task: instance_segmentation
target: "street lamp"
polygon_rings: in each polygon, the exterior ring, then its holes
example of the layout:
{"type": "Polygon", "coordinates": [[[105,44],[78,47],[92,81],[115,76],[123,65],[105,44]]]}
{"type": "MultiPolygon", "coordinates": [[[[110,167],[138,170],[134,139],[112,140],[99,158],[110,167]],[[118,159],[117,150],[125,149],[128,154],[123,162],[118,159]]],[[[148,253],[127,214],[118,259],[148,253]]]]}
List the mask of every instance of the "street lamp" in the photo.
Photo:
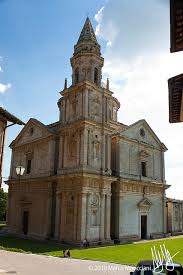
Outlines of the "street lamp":
{"type": "Polygon", "coordinates": [[[19,175],[19,180],[21,176],[23,176],[25,169],[23,166],[17,166],[16,169],[16,173],[18,177],[19,175]]]}

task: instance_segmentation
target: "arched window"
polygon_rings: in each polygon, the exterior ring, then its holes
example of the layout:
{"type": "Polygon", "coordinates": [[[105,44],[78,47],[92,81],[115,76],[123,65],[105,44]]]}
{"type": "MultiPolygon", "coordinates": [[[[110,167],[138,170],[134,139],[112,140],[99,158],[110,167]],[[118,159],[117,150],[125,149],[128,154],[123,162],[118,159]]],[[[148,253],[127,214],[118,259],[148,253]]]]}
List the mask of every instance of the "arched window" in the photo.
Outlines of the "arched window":
{"type": "Polygon", "coordinates": [[[77,67],[75,70],[75,83],[76,85],[79,81],[79,69],[77,67]]]}
{"type": "Polygon", "coordinates": [[[94,73],[94,82],[98,85],[99,76],[99,72],[97,68],[95,68],[94,73]]]}

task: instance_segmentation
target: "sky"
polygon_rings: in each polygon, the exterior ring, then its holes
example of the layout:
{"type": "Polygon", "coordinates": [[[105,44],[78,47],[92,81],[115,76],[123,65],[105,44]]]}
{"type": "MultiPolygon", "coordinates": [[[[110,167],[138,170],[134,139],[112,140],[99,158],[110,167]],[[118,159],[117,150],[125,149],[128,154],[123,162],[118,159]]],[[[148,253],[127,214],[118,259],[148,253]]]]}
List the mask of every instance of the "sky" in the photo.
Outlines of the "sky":
{"type": "MultiPolygon", "coordinates": [[[[87,15],[89,15],[96,32],[97,38],[102,47],[102,53],[105,60],[103,71],[104,82],[109,76],[111,89],[122,105],[118,115],[120,121],[129,125],[140,119],[145,119],[169,150],[165,153],[166,175],[167,183],[173,186],[166,192],[169,197],[183,199],[183,182],[182,178],[183,166],[183,159],[181,151],[183,147],[183,124],[169,124],[168,105],[168,92],[167,79],[183,72],[183,53],[170,54],[169,11],[169,0],[115,0],[81,0],[75,1],[55,0],[51,1],[47,0],[32,1],[20,0],[0,0],[0,105],[26,122],[33,116],[46,124],[57,121],[59,116],[57,105],[59,93],[63,88],[65,76],[71,83],[71,73],[70,58],[73,52],[74,45],[77,41],[87,15]]],[[[6,141],[5,156],[3,176],[8,178],[11,151],[8,146],[21,129],[18,125],[8,129],[6,141]]]]}

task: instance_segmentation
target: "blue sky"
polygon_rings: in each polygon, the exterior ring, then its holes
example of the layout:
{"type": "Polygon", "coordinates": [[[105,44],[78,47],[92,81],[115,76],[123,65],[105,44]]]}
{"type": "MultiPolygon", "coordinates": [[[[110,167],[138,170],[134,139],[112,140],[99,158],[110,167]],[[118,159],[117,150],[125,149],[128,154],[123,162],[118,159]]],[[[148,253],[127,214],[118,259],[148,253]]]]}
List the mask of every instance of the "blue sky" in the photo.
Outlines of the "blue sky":
{"type": "MultiPolygon", "coordinates": [[[[65,76],[70,81],[71,72],[70,61],[73,51],[74,44],[76,43],[87,15],[92,19],[95,26],[94,17],[96,11],[100,8],[104,1],[95,0],[89,1],[84,0],[78,1],[70,1],[56,0],[52,1],[46,0],[33,0],[29,1],[23,0],[0,0],[0,65],[3,71],[0,74],[0,83],[6,85],[10,83],[12,87],[4,93],[0,93],[0,104],[12,113],[16,115],[25,122],[31,117],[35,117],[45,123],[50,123],[58,120],[58,112],[57,103],[59,96],[59,91],[63,88],[65,76]]],[[[6,145],[8,145],[21,128],[19,127],[14,127],[8,130],[6,145]]],[[[10,152],[6,146],[5,171],[7,177],[9,169],[10,152]]]]}
{"type": "MultiPolygon", "coordinates": [[[[183,160],[181,152],[183,147],[183,124],[170,125],[168,121],[168,94],[167,79],[183,72],[183,53],[170,54],[169,49],[169,0],[122,0],[118,1],[110,0],[94,0],[90,1],[82,0],[74,1],[50,0],[0,0],[0,104],[5,108],[26,122],[30,117],[34,117],[46,124],[58,120],[58,112],[57,103],[59,96],[59,91],[63,88],[65,76],[70,80],[71,73],[70,60],[74,45],[77,41],[87,15],[89,16],[96,31],[97,37],[102,47],[102,52],[106,62],[103,71],[104,80],[107,75],[110,79],[110,86],[113,90],[116,97],[120,100],[121,106],[119,113],[119,121],[130,124],[140,119],[146,119],[158,136],[166,145],[169,149],[165,156],[166,164],[166,173],[167,183],[173,185],[167,195],[178,198],[183,198],[182,172],[183,160]]],[[[5,156],[4,175],[9,176],[10,151],[7,146],[21,129],[16,126],[8,130],[5,156]]]]}

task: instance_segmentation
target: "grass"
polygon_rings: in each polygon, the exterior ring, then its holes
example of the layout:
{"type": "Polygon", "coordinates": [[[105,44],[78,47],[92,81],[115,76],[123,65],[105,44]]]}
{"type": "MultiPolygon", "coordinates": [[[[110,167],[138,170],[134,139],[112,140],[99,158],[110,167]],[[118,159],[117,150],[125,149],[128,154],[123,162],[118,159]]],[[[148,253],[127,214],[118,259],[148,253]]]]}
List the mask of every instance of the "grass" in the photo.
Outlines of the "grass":
{"type": "Polygon", "coordinates": [[[83,250],[75,250],[72,252],[72,256],[76,258],[89,259],[94,260],[105,261],[123,264],[135,265],[141,260],[145,260],[152,259],[151,251],[151,247],[155,245],[158,250],[160,245],[161,244],[165,244],[167,249],[169,250],[172,256],[178,252],[180,252],[175,256],[174,261],[183,264],[183,238],[177,238],[175,239],[170,239],[161,241],[157,241],[142,243],[122,245],[108,247],[102,248],[83,250]]]}
{"type": "MultiPolygon", "coordinates": [[[[142,243],[122,245],[118,245],[114,246],[98,248],[88,249],[79,249],[73,248],[70,255],[74,258],[95,260],[111,262],[117,263],[124,264],[136,265],[139,260],[152,259],[151,252],[151,247],[155,245],[158,250],[159,245],[164,243],[172,255],[178,252],[180,252],[175,256],[174,261],[183,264],[183,238],[176,238],[172,239],[157,241],[142,243]]],[[[64,248],[64,246],[50,243],[46,242],[42,242],[8,237],[0,237],[0,249],[5,250],[20,252],[32,253],[48,255],[53,256],[62,256],[62,251],[64,248]]]]}
{"type": "Polygon", "coordinates": [[[6,223],[4,222],[0,222],[0,230],[1,230],[6,227],[6,223]]]}

